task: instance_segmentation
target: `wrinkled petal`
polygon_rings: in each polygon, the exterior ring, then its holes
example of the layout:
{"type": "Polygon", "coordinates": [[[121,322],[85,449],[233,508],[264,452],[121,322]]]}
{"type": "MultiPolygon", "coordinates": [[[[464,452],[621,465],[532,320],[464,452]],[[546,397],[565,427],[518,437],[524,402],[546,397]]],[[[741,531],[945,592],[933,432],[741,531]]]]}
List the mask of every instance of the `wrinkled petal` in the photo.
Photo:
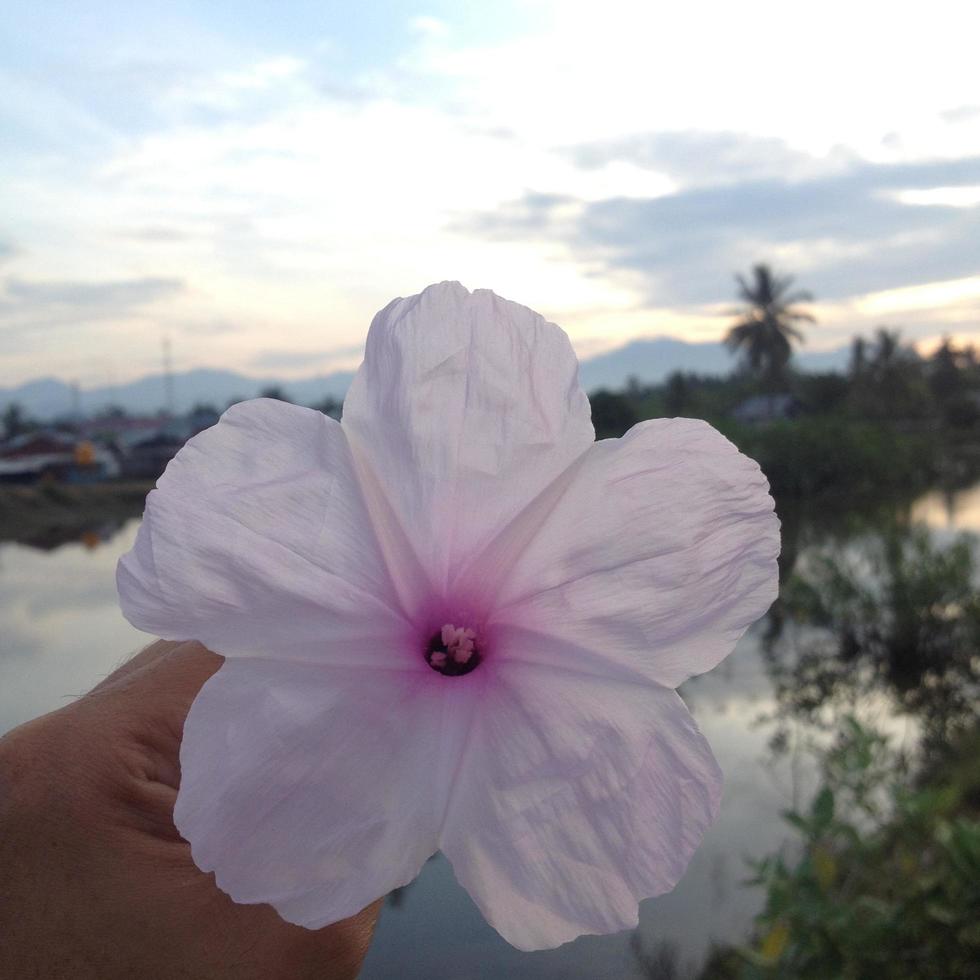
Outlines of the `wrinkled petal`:
{"type": "Polygon", "coordinates": [[[688,677],[711,669],[731,652],[743,631],[766,611],[778,592],[779,526],[766,480],[758,466],[705,422],[685,419],[660,419],[637,424],[623,439],[598,442],[579,464],[572,480],[547,499],[536,501],[472,566],[477,570],[494,569],[489,578],[505,581],[498,597],[502,617],[564,642],[558,653],[541,644],[520,651],[519,657],[548,664],[581,650],[640,671],[661,685],[676,687],[688,677]]]}
{"type": "Polygon", "coordinates": [[[588,401],[578,384],[576,359],[565,333],[530,310],[484,289],[471,293],[458,283],[442,283],[410,298],[396,300],[375,317],[368,335],[365,358],[345,401],[343,423],[362,465],[374,475],[363,478],[369,486],[376,481],[391,505],[391,519],[409,539],[422,564],[441,588],[470,554],[486,545],[511,519],[588,448],[594,438],[588,401]]]}
{"type": "Polygon", "coordinates": [[[223,655],[249,655],[342,663],[391,663],[405,629],[398,594],[362,496],[349,447],[340,424],[315,411],[266,398],[232,406],[215,426],[192,438],[175,457],[150,495],[134,548],[119,563],[117,578],[122,612],[136,628],[170,639],[196,639],[223,655]]]}
{"type": "Polygon", "coordinates": [[[217,884],[239,903],[270,902],[285,920],[313,929],[346,918],[396,887],[410,882],[436,848],[440,803],[432,788],[440,778],[442,719],[438,711],[430,711],[432,670],[418,675],[256,659],[227,660],[195,699],[185,725],[181,753],[181,782],[174,817],[178,830],[191,843],[194,860],[201,869],[215,872],[217,884]]]}
{"type": "MultiPolygon", "coordinates": [[[[639,901],[674,888],[717,811],[721,793],[721,775],[707,744],[677,693],[650,683],[637,684],[529,664],[511,657],[473,716],[440,843],[457,876],[488,920],[510,944],[525,950],[555,947],[580,935],[618,931],[637,925],[639,901]]],[[[501,636],[505,646],[524,643],[523,636],[501,636]]]]}

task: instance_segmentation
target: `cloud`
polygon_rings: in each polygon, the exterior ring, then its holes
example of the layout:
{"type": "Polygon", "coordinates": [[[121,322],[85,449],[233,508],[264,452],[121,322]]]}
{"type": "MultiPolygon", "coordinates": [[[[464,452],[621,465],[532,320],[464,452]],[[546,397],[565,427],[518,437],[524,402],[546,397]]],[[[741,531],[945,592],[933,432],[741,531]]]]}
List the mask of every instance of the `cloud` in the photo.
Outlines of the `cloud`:
{"type": "Polygon", "coordinates": [[[584,202],[571,195],[528,191],[519,199],[505,203],[491,211],[461,216],[449,226],[452,230],[479,234],[489,238],[507,240],[540,234],[543,228],[556,229],[563,213],[577,213],[584,202]]]}
{"type": "Polygon", "coordinates": [[[451,30],[448,24],[439,18],[423,15],[412,17],[409,24],[410,28],[414,33],[425,37],[446,38],[451,34],[451,30]]]}
{"type": "Polygon", "coordinates": [[[4,333],[4,373],[28,378],[42,369],[102,382],[157,365],[162,325],[171,333],[178,360],[244,368],[253,357],[297,363],[322,343],[351,344],[390,297],[447,277],[494,288],[544,310],[585,343],[653,329],[708,336],[710,311],[683,309],[677,297],[728,297],[732,271],[764,257],[795,273],[812,289],[847,291],[877,246],[873,228],[883,228],[883,262],[940,268],[947,237],[971,245],[973,211],[937,199],[892,201],[889,188],[831,188],[822,181],[860,175],[861,159],[980,153],[972,126],[944,123],[939,111],[975,101],[968,32],[948,32],[941,17],[881,16],[846,5],[847,33],[829,16],[808,25],[807,50],[834,53],[834,72],[804,71],[777,15],[748,22],[736,7],[711,12],[711,31],[696,4],[664,11],[615,0],[596,18],[594,4],[506,0],[480,11],[448,6],[406,8],[386,19],[366,11],[335,16],[318,4],[271,20],[228,9],[187,17],[165,5],[82,24],[34,14],[38,5],[20,5],[25,24],[0,76],[0,114],[13,117],[9,177],[0,192],[20,254],[0,271],[0,325],[24,324],[4,333]],[[3,291],[4,273],[26,282],[178,276],[189,285],[180,295],[142,300],[137,293],[3,291]],[[908,41],[931,57],[909,73],[908,41]],[[748,60],[739,37],[768,56],[748,60]],[[872,102],[854,97],[876,79],[872,102]],[[793,195],[816,192],[814,210],[793,195]],[[887,151],[880,140],[889,131],[899,140],[887,151]]]}
{"type": "Polygon", "coordinates": [[[186,232],[176,228],[158,225],[133,228],[120,232],[120,237],[131,240],[150,243],[161,243],[166,244],[187,242],[193,237],[186,232]]]}
{"type": "Polygon", "coordinates": [[[184,281],[175,278],[153,277],[103,281],[55,280],[29,280],[9,276],[3,283],[0,295],[0,329],[23,329],[48,327],[110,319],[130,314],[158,300],[175,296],[184,290],[184,281]]]}
{"type": "Polygon", "coordinates": [[[797,273],[821,299],[841,299],[874,291],[972,275],[980,233],[980,206],[953,207],[946,204],[912,204],[899,201],[900,191],[980,185],[980,157],[920,163],[884,164],[854,161],[836,173],[793,179],[766,171],[780,160],[806,165],[778,142],[748,140],[743,153],[728,133],[694,141],[685,133],[674,147],[662,137],[619,146],[620,158],[612,146],[584,151],[584,167],[626,158],[682,171],[689,161],[694,170],[694,185],[660,197],[643,199],[614,197],[593,201],[531,192],[501,208],[471,216],[465,224],[471,232],[498,239],[534,237],[563,244],[604,274],[626,273],[639,279],[651,305],[722,302],[731,296],[731,274],[757,261],[768,261],[797,273]],[[697,145],[722,148],[717,159],[696,167],[697,145]],[[747,179],[732,181],[724,160],[739,159],[747,179]]]}
{"type": "Polygon", "coordinates": [[[947,123],[954,123],[968,122],[977,119],[980,115],[980,105],[976,104],[972,105],[961,105],[941,112],[940,117],[947,123]]]}
{"type": "Polygon", "coordinates": [[[177,279],[150,277],[133,279],[97,282],[65,281],[29,281],[10,277],[5,284],[6,298],[17,304],[64,305],[89,309],[95,307],[133,307],[178,292],[182,287],[182,281],[177,279]]]}
{"type": "Polygon", "coordinates": [[[269,370],[307,368],[317,367],[327,361],[337,361],[357,359],[363,357],[364,347],[363,343],[337,348],[309,350],[291,350],[269,349],[257,352],[251,359],[251,366],[269,370]]]}
{"type": "Polygon", "coordinates": [[[690,130],[636,134],[621,138],[581,144],[568,149],[568,156],[583,169],[595,169],[614,163],[627,163],[666,174],[683,186],[708,184],[714,185],[761,179],[799,180],[839,170],[855,158],[842,148],[821,159],[792,148],[782,139],[752,136],[732,131],[705,131],[690,130]]]}

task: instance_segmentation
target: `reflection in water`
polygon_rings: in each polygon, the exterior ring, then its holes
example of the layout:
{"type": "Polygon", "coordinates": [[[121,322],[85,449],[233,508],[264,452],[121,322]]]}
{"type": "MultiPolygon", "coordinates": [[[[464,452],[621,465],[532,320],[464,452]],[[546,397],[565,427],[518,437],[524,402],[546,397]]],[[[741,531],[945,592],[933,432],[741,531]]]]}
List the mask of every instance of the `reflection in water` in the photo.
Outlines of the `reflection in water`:
{"type": "Polygon", "coordinates": [[[28,719],[54,709],[93,686],[150,638],[131,627],[121,616],[117,604],[114,575],[117,557],[131,546],[139,523],[133,520],[113,536],[107,524],[100,533],[100,546],[79,540],[80,532],[76,530],[69,544],[61,540],[54,551],[10,543],[0,545],[0,733],[28,719]]]}
{"type": "Polygon", "coordinates": [[[926,525],[933,529],[968,531],[975,534],[980,534],[980,485],[970,489],[956,492],[936,491],[929,493],[916,502],[911,511],[912,522],[926,525]]]}
{"type": "MultiPolygon", "coordinates": [[[[784,531],[783,592],[770,617],[746,635],[730,658],[709,674],[692,680],[681,689],[727,776],[721,815],[674,893],[643,903],[637,933],[584,938],[553,951],[525,955],[508,947],[485,922],[440,855],[427,864],[416,882],[388,902],[361,977],[497,978],[620,978],[692,975],[714,942],[736,942],[748,933],[763,896],[745,888],[746,858],[771,854],[789,834],[779,815],[789,807],[807,805],[819,775],[804,757],[788,752],[773,757],[772,741],[799,744],[812,732],[834,729],[844,711],[870,704],[893,731],[913,735],[921,728],[930,747],[968,720],[978,693],[978,607],[971,576],[976,564],[968,542],[952,542],[946,530],[931,533],[909,526],[907,506],[858,519],[852,510],[823,506],[818,510],[780,508],[784,531]]],[[[110,520],[90,522],[48,552],[20,544],[0,544],[0,732],[59,705],[93,685],[149,638],[128,626],[118,611],[114,582],[115,560],[133,544],[137,520],[119,527],[110,520]]],[[[952,501],[955,515],[970,515],[980,488],[952,501]]],[[[928,498],[910,511],[915,518],[938,513],[928,498]]],[[[51,547],[58,537],[41,535],[35,543],[51,547]]]]}
{"type": "Polygon", "coordinates": [[[80,544],[87,549],[92,550],[112,540],[123,527],[126,521],[120,518],[103,520],[83,528],[68,526],[54,526],[35,529],[20,542],[26,547],[41,551],[54,551],[65,545],[80,544]]]}
{"type": "Polygon", "coordinates": [[[843,711],[853,710],[857,702],[877,693],[888,697],[892,711],[913,716],[921,726],[925,749],[938,749],[975,723],[980,686],[980,599],[976,587],[975,541],[965,535],[947,544],[935,542],[925,528],[889,521],[884,527],[869,528],[846,543],[813,548],[782,588],[777,627],[767,635],[766,656],[780,713],[831,729],[843,711]]]}

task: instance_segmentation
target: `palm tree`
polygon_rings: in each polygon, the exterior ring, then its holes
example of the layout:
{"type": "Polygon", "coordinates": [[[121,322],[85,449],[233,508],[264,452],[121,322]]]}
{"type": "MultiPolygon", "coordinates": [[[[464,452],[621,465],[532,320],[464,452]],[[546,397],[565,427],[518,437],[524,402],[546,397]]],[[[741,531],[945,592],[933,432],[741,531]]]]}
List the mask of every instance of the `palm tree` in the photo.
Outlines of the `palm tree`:
{"type": "Polygon", "coordinates": [[[874,339],[873,364],[883,373],[887,373],[897,364],[904,363],[914,356],[911,351],[903,348],[900,329],[890,329],[883,326],[877,328],[874,339]]]}
{"type": "Polygon", "coordinates": [[[900,330],[882,326],[877,329],[871,341],[863,344],[865,353],[864,370],[859,378],[852,372],[851,399],[859,413],[874,418],[918,418],[927,413],[929,400],[926,367],[915,348],[903,343],[900,330]]]}
{"type": "Polygon", "coordinates": [[[864,375],[868,366],[868,346],[867,342],[863,337],[855,336],[852,342],[849,372],[852,379],[857,380],[861,379],[864,375]]]}
{"type": "Polygon", "coordinates": [[[767,264],[758,264],[753,267],[753,280],[750,284],[743,276],[737,275],[739,298],[745,302],[745,307],[737,311],[741,319],[729,329],[725,342],[732,351],[740,353],[749,369],[774,385],[784,380],[785,370],[791,356],[793,342],[803,342],[803,335],[795,324],[801,321],[816,322],[813,316],[792,304],[813,301],[812,295],[804,290],[789,292],[794,278],[776,276],[767,264]]]}

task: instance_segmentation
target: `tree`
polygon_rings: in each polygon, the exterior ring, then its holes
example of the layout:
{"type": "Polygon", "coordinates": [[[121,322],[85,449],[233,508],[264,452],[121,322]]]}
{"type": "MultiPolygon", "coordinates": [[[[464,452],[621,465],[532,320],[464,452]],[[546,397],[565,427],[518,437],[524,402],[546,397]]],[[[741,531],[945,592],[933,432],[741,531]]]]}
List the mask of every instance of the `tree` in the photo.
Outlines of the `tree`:
{"type": "Polygon", "coordinates": [[[328,395],[318,402],[313,403],[310,407],[322,413],[335,419],[340,419],[343,406],[343,402],[328,395]]]}
{"type": "Polygon", "coordinates": [[[290,402],[290,400],[281,387],[276,385],[266,387],[260,391],[259,398],[267,398],[286,402],[290,402]]]}
{"type": "Polygon", "coordinates": [[[956,348],[948,336],[943,338],[941,343],[929,358],[929,372],[930,384],[937,399],[942,402],[951,400],[970,384],[971,377],[976,366],[976,355],[972,346],[956,348]]]}
{"type": "Polygon", "coordinates": [[[864,376],[866,370],[868,365],[868,347],[867,342],[863,337],[855,336],[852,342],[851,355],[849,369],[849,373],[852,378],[856,380],[864,376]]]}
{"type": "Polygon", "coordinates": [[[944,337],[941,343],[934,352],[928,362],[928,380],[935,401],[945,423],[957,428],[969,428],[975,426],[980,417],[980,402],[977,397],[980,387],[976,373],[976,356],[972,347],[956,348],[948,337],[944,337]]]}
{"type": "Polygon", "coordinates": [[[898,368],[914,363],[918,358],[913,348],[903,345],[900,330],[882,326],[877,328],[874,338],[871,360],[872,372],[879,377],[885,377],[898,368]]]}
{"type": "Polygon", "coordinates": [[[12,438],[23,433],[30,428],[30,424],[20,404],[15,402],[9,403],[3,414],[2,419],[3,429],[4,435],[8,438],[12,438]]]}
{"type": "Polygon", "coordinates": [[[725,341],[729,349],[740,354],[749,370],[761,377],[767,386],[775,388],[785,381],[786,369],[792,353],[793,344],[803,342],[803,336],[796,324],[804,321],[815,322],[815,317],[793,304],[812,301],[812,294],[802,290],[789,292],[794,278],[776,276],[767,264],[758,264],[753,268],[752,283],[740,275],[736,275],[739,297],[746,305],[736,313],[741,317],[729,330],[725,341]]]}
{"type": "Polygon", "coordinates": [[[681,415],[685,408],[689,404],[691,395],[689,381],[681,371],[675,371],[667,378],[664,395],[664,407],[667,417],[675,417],[681,415]]]}
{"type": "Polygon", "coordinates": [[[877,328],[871,342],[861,341],[862,359],[860,369],[857,369],[856,358],[852,358],[851,373],[851,402],[859,414],[872,418],[919,418],[930,413],[930,394],[926,384],[922,361],[914,347],[904,343],[899,329],[882,326],[877,328]]]}
{"type": "Polygon", "coordinates": [[[627,397],[601,388],[589,395],[593,422],[597,438],[618,438],[639,421],[638,415],[627,397]]]}

